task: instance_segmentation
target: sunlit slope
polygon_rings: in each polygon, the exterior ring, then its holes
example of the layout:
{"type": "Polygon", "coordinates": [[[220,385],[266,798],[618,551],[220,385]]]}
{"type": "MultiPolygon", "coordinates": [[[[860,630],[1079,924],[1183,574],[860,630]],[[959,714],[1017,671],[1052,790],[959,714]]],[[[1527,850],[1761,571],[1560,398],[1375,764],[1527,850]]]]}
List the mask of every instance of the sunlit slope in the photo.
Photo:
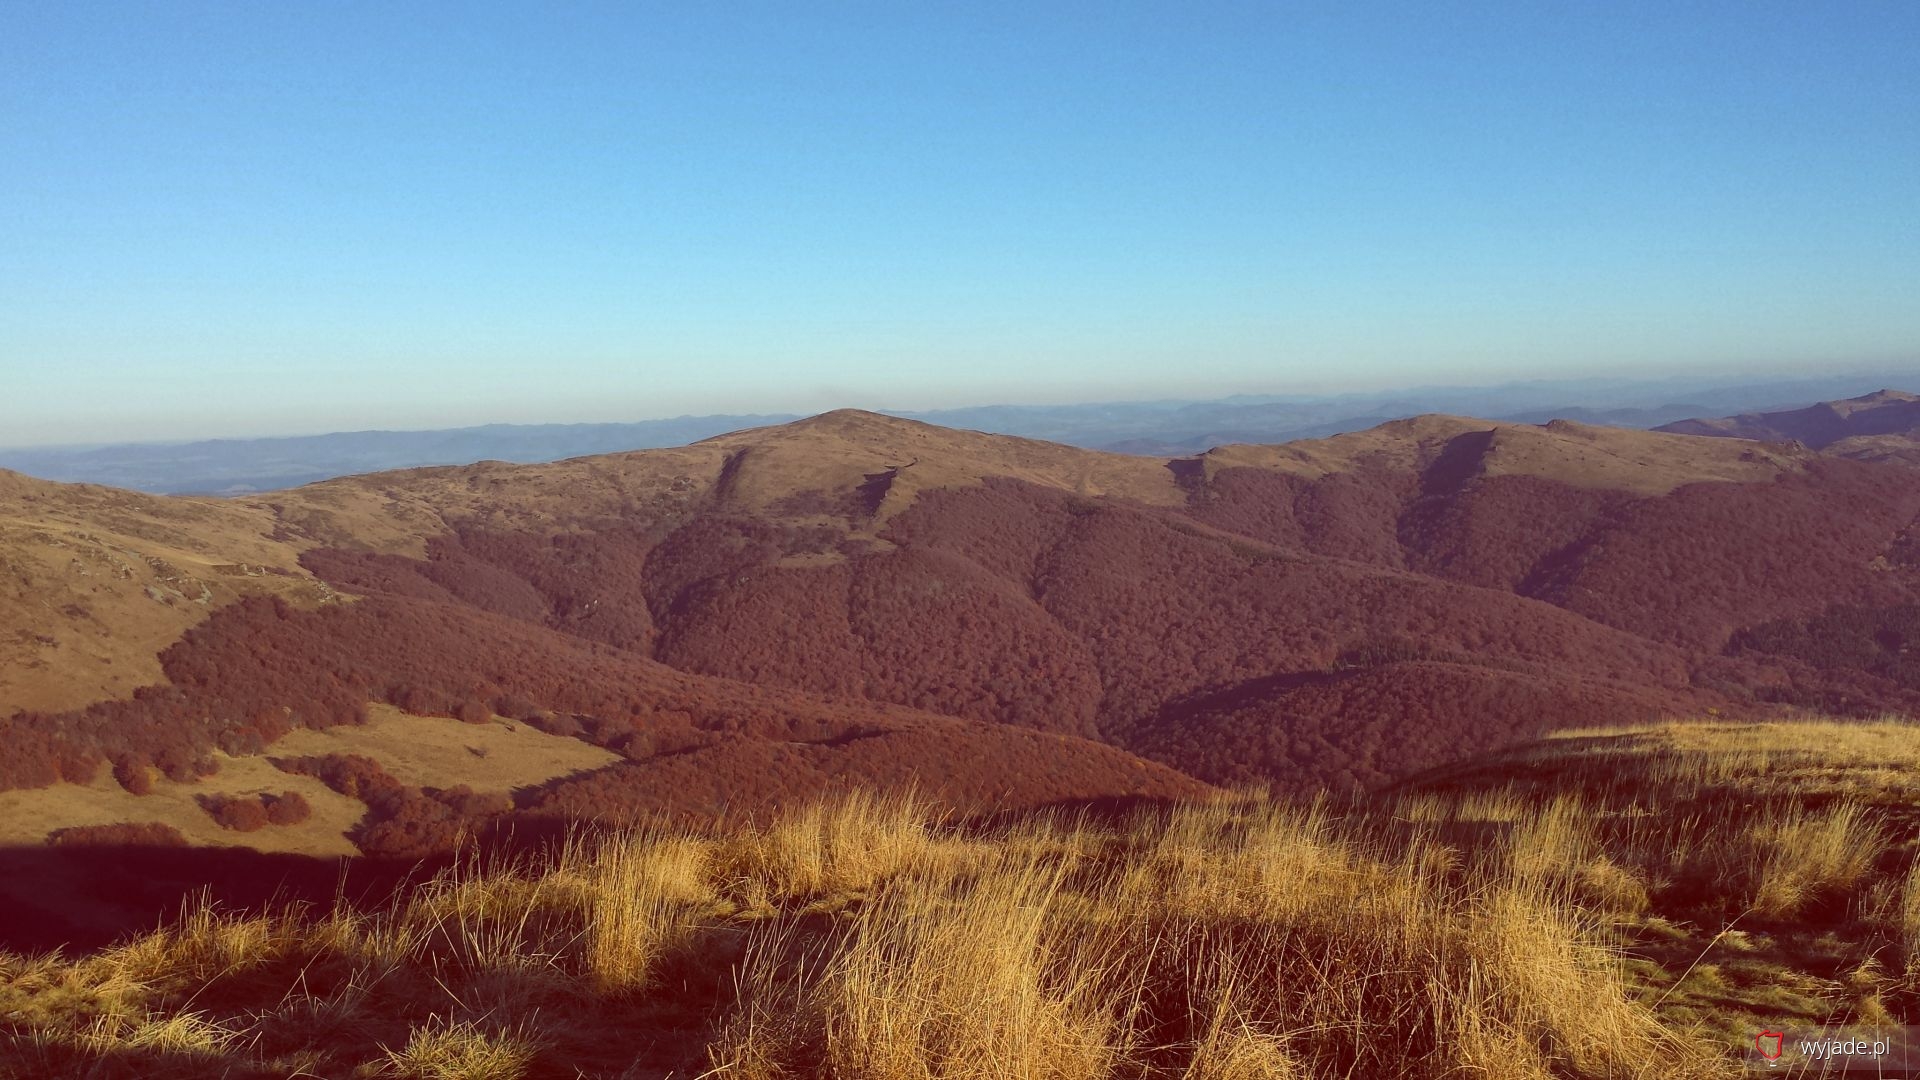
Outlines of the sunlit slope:
{"type": "Polygon", "coordinates": [[[221,607],[247,595],[273,595],[308,606],[329,601],[333,592],[298,565],[300,545],[280,531],[271,510],[212,499],[160,497],[103,487],[51,483],[0,470],[0,716],[18,709],[57,711],[130,694],[136,687],[163,679],[156,654],[221,607]]]}

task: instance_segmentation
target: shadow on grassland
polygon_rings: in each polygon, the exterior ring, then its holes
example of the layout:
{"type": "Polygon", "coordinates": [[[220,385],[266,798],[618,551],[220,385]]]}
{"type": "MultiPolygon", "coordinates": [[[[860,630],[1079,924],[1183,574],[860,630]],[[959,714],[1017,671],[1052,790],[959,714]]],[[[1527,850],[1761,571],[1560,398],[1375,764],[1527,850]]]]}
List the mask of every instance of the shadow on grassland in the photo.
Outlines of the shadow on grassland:
{"type": "Polygon", "coordinates": [[[0,951],[31,954],[57,949],[69,954],[92,951],[176,920],[184,909],[209,901],[218,910],[249,915],[292,904],[372,910],[387,906],[403,886],[424,880],[461,858],[534,857],[552,848],[566,832],[559,822],[527,814],[477,836],[458,851],[422,858],[324,857],[229,848],[133,844],[85,844],[0,847],[0,951]]]}

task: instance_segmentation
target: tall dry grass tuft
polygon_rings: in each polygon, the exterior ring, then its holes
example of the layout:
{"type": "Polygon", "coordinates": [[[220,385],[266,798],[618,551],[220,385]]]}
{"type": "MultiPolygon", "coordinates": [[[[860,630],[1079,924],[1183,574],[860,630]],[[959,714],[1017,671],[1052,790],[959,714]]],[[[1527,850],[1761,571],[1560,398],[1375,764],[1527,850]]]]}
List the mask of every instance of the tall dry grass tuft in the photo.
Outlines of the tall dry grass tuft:
{"type": "Polygon", "coordinates": [[[816,802],[779,816],[767,829],[738,834],[722,854],[743,891],[762,903],[777,898],[819,898],[867,893],[890,878],[915,868],[937,865],[936,843],[928,829],[929,810],[913,795],[880,796],[858,791],[835,802],[816,802]]]}
{"type": "MultiPolygon", "coordinates": [[[[748,997],[745,1014],[714,1051],[721,1068],[739,1076],[781,1075],[767,1066],[782,1057],[781,1069],[800,1063],[834,1077],[960,1079],[1010,1076],[1070,1080],[1107,1076],[1116,1058],[1115,1020],[1097,994],[1097,972],[1060,963],[1066,944],[1055,937],[1063,926],[1052,916],[1062,888],[1059,870],[1028,863],[969,881],[946,879],[910,882],[859,912],[834,955],[810,978],[793,980],[764,969],[746,975],[760,993],[748,997]]],[[[754,955],[763,966],[792,962],[780,949],[763,949],[754,955]]]]}
{"type": "Polygon", "coordinates": [[[627,993],[640,989],[663,953],[680,943],[689,929],[691,917],[715,897],[705,875],[711,852],[709,843],[686,837],[628,836],[608,839],[588,858],[562,866],[583,878],[586,896],[585,967],[598,987],[627,993]]]}
{"type": "Polygon", "coordinates": [[[1568,881],[1597,856],[1597,840],[1591,827],[1588,809],[1576,798],[1560,797],[1515,818],[1507,838],[1507,857],[1514,880],[1521,885],[1551,888],[1568,881]]]}
{"type": "Polygon", "coordinates": [[[189,906],[175,924],[134,939],[104,954],[97,962],[110,972],[112,978],[131,987],[212,980],[271,963],[296,943],[284,920],[224,915],[203,898],[189,906]]]}
{"type": "Polygon", "coordinates": [[[218,1063],[250,1040],[247,1035],[195,1012],[182,1012],[169,1015],[151,1015],[135,1020],[104,1017],[95,1022],[82,1041],[99,1048],[149,1053],[172,1059],[195,1059],[208,1063],[218,1063]]]}
{"type": "Polygon", "coordinates": [[[1853,888],[1867,873],[1888,842],[1883,831],[1858,804],[1842,802],[1821,811],[1810,811],[1796,803],[1770,813],[1750,826],[1745,834],[1753,879],[1751,908],[1760,916],[1789,919],[1822,895],[1841,893],[1853,888]]]}
{"type": "MultiPolygon", "coordinates": [[[[1298,880],[1295,895],[1267,916],[1182,917],[1163,924],[1155,955],[1129,957],[1147,973],[1139,992],[1162,995],[1185,982],[1189,1001],[1208,983],[1181,972],[1232,971],[1231,1008],[1188,1008],[1181,1042],[1193,1047],[1189,1069],[1205,1071],[1222,1051],[1214,1034],[1224,1029],[1258,1037],[1268,1059],[1284,1059],[1307,1075],[1548,1077],[1565,1075],[1666,1076],[1700,1072],[1702,1054],[1667,1036],[1653,1016],[1629,1000],[1612,963],[1569,909],[1535,891],[1505,887],[1488,898],[1426,876],[1437,861],[1413,851],[1395,867],[1359,868],[1298,880]]],[[[1178,1018],[1161,1015],[1158,1030],[1182,1031],[1178,1018]]]]}
{"type": "Polygon", "coordinates": [[[1008,869],[959,887],[909,887],[863,914],[853,940],[822,979],[826,1064],[841,1075],[887,1077],[921,1074],[956,1078],[994,1074],[1075,1080],[1105,1075],[1115,1053],[1113,1023],[1095,995],[1098,971],[1059,963],[1065,943],[1055,938],[1062,926],[1051,915],[1061,884],[1057,874],[1032,866],[1008,869]]]}
{"type": "Polygon", "coordinates": [[[1508,870],[1516,887],[1571,899],[1584,906],[1621,915],[1634,915],[1646,910],[1651,900],[1640,877],[1611,859],[1594,824],[1594,810],[1578,798],[1562,796],[1528,812],[1516,813],[1505,844],[1508,870]]]}
{"type": "Polygon", "coordinates": [[[473,1023],[435,1024],[414,1029],[403,1047],[387,1051],[383,1074],[405,1080],[521,1080],[538,1053],[537,1040],[524,1031],[489,1030],[473,1023]]]}
{"type": "Polygon", "coordinates": [[[1904,981],[1909,991],[1920,986],[1920,857],[1909,856],[1902,872],[1879,879],[1863,890],[1859,909],[1861,917],[1879,931],[1879,944],[1883,946],[1872,959],[1874,966],[1888,970],[1892,979],[1904,981]]]}
{"type": "Polygon", "coordinates": [[[1660,1075],[1645,1063],[1663,1058],[1677,1043],[1648,1011],[1631,1002],[1622,991],[1616,960],[1596,944],[1598,934],[1576,907],[1540,903],[1537,895],[1514,889],[1498,891],[1477,905],[1462,945],[1469,965],[1484,976],[1461,980],[1462,993],[1453,1011],[1463,1064],[1492,1076],[1520,1061],[1533,1061],[1541,1075],[1660,1075]]]}
{"type": "Polygon", "coordinates": [[[1150,815],[1133,822],[1124,840],[1128,854],[1111,886],[1118,908],[1163,909],[1194,915],[1227,914],[1277,916],[1315,894],[1310,882],[1357,873],[1362,859],[1333,835],[1331,818],[1323,803],[1301,808],[1242,798],[1176,808],[1169,814],[1150,815]]]}

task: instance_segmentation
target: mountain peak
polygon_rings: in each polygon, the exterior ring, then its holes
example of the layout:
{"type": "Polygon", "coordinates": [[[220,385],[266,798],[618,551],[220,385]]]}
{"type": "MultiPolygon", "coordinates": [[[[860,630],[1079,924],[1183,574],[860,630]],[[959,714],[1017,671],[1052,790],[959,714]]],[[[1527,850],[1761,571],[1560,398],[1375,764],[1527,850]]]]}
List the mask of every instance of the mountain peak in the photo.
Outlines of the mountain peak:
{"type": "Polygon", "coordinates": [[[829,411],[761,430],[772,432],[779,431],[829,432],[837,435],[863,437],[905,435],[918,435],[951,430],[920,421],[857,408],[843,408],[829,411]]]}
{"type": "Polygon", "coordinates": [[[1920,395],[1892,389],[1883,389],[1873,393],[1831,403],[1833,410],[1844,417],[1853,413],[1920,403],[1920,395]]]}

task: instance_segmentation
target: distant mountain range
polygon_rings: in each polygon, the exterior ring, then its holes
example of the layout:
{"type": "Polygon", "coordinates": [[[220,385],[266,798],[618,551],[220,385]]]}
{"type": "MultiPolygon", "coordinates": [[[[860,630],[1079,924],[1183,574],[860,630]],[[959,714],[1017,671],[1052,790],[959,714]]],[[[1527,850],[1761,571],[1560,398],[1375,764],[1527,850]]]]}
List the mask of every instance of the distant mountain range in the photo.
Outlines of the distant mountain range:
{"type": "Polygon", "coordinates": [[[488,425],[429,431],[361,431],[302,436],[207,440],[183,443],[136,443],[91,447],[0,450],[0,467],[46,479],[100,484],[162,494],[235,494],[282,489],[341,476],[420,466],[468,464],[485,459],[529,463],[623,451],[681,445],[733,430],[794,420],[794,415],[725,415],[597,424],[488,425]]]}
{"type": "MultiPolygon", "coordinates": [[[[1537,423],[1555,419],[1646,429],[1684,419],[1778,409],[1920,381],[1919,367],[1915,371],[1798,379],[1736,380],[1691,377],[1657,380],[1605,379],[1542,381],[1483,387],[1430,387],[1325,396],[1235,396],[1215,400],[988,406],[891,413],[943,426],[1047,440],[1084,448],[1161,457],[1183,456],[1234,443],[1272,443],[1358,431],[1392,420],[1430,413],[1483,416],[1510,422],[1537,423]]],[[[737,430],[795,420],[792,414],[742,414],[595,424],[492,425],[432,431],[365,431],[303,436],[0,450],[0,467],[51,480],[102,484],[152,493],[233,495],[278,490],[340,476],[423,466],[463,464],[486,460],[526,463],[685,444],[737,430]]]]}

